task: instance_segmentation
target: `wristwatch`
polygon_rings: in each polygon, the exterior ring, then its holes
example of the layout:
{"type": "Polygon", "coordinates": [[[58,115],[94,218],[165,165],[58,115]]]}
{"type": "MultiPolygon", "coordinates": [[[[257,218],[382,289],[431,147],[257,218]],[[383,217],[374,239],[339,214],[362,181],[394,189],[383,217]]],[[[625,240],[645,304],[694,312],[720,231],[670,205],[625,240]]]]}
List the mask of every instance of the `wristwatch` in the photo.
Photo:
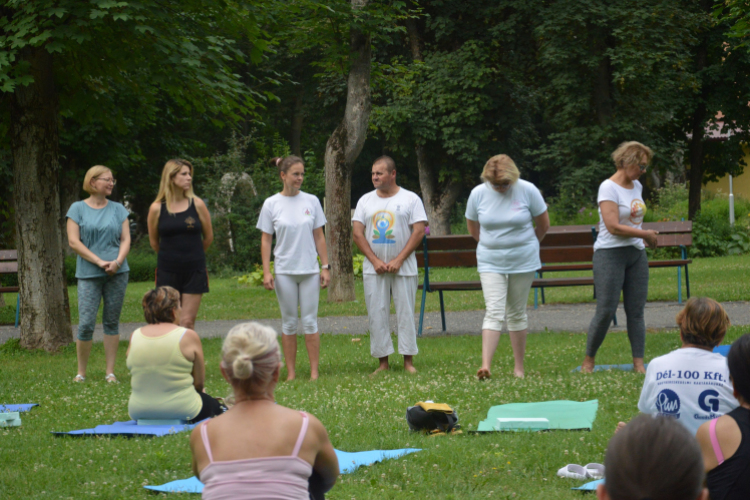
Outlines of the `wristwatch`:
{"type": "Polygon", "coordinates": [[[325,264],[327,265],[322,265],[321,268],[323,270],[330,270],[330,264],[325,264]]]}

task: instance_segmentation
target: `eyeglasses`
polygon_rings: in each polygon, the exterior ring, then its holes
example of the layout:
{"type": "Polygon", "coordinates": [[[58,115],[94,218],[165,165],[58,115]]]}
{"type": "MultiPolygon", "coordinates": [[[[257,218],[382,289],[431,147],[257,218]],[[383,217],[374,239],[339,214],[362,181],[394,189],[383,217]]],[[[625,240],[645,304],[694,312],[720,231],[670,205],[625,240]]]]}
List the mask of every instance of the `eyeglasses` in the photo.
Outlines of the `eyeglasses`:
{"type": "Polygon", "coordinates": [[[116,185],[117,184],[117,180],[113,178],[100,178],[96,179],[99,180],[103,181],[108,184],[111,183],[112,185],[116,185]]]}
{"type": "Polygon", "coordinates": [[[638,166],[641,172],[645,172],[648,166],[647,164],[638,164],[638,166]]]}

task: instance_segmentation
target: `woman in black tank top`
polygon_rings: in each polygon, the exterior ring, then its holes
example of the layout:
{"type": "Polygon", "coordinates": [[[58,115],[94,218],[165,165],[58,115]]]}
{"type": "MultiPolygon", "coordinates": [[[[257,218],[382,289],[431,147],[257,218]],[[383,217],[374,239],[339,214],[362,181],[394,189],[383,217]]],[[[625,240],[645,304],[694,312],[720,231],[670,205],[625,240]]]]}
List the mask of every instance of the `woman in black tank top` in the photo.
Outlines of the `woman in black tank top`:
{"type": "Polygon", "coordinates": [[[707,422],[700,427],[696,436],[700,444],[707,473],[706,483],[712,500],[745,500],[750,498],[750,334],[745,334],[733,343],[727,358],[728,367],[734,388],[734,395],[740,403],[739,407],[713,421],[707,422]]]}
{"type": "Polygon", "coordinates": [[[182,309],[180,325],[193,330],[203,293],[209,292],[205,253],[213,239],[211,220],[206,204],[193,193],[192,184],[193,168],[189,161],[178,159],[168,160],[164,167],[159,192],[155,201],[150,208],[148,218],[149,239],[152,248],[158,253],[156,279],[156,286],[171,286],[180,292],[182,309]]]}

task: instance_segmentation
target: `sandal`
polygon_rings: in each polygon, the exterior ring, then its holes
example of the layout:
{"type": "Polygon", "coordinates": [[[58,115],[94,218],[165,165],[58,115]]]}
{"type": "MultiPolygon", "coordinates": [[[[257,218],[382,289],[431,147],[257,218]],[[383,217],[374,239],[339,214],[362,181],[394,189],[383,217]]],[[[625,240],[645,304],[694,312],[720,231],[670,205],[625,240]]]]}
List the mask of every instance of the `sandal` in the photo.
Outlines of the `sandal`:
{"type": "Polygon", "coordinates": [[[85,377],[80,375],[81,374],[78,374],[74,377],[73,382],[75,382],[76,383],[83,382],[87,379],[85,377]]]}
{"type": "Polygon", "coordinates": [[[105,376],[105,380],[109,383],[118,383],[118,381],[114,373],[110,373],[105,376]]]}

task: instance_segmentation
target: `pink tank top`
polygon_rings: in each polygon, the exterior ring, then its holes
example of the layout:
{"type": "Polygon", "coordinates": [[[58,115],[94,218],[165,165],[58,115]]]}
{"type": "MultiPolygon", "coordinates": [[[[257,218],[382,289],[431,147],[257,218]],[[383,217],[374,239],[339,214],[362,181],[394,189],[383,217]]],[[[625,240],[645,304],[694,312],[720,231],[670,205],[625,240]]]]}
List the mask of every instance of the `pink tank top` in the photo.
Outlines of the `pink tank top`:
{"type": "Polygon", "coordinates": [[[278,500],[309,500],[308,480],[312,473],[312,466],[306,461],[297,457],[308,428],[309,420],[306,413],[301,412],[303,423],[291,456],[283,456],[214,462],[207,434],[207,422],[201,424],[201,436],[210,463],[200,472],[200,479],[205,484],[202,496],[203,500],[253,500],[257,499],[278,500]]]}

